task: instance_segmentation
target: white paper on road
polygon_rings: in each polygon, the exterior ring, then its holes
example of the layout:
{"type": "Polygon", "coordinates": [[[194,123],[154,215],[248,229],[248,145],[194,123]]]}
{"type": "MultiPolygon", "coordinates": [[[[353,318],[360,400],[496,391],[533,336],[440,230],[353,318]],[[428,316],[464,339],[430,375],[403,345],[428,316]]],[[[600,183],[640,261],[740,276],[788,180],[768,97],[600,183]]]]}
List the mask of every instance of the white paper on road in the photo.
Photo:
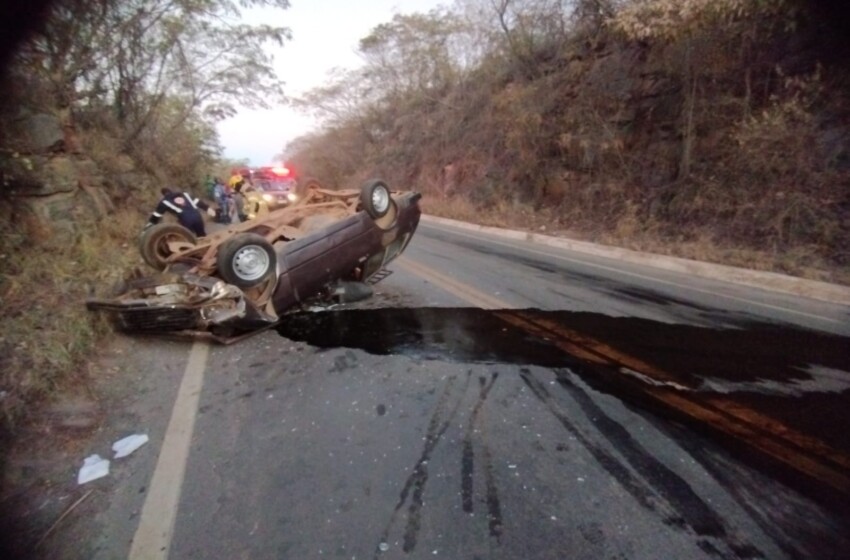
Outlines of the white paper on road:
{"type": "Polygon", "coordinates": [[[112,446],[112,450],[116,453],[114,458],[116,459],[124,457],[129,455],[148,442],[149,437],[145,434],[135,434],[124,438],[116,442],[112,446]]]}
{"type": "Polygon", "coordinates": [[[102,458],[99,455],[95,454],[84,459],[84,463],[78,474],[78,484],[81,485],[105,476],[109,473],[109,469],[110,461],[102,458]]]}

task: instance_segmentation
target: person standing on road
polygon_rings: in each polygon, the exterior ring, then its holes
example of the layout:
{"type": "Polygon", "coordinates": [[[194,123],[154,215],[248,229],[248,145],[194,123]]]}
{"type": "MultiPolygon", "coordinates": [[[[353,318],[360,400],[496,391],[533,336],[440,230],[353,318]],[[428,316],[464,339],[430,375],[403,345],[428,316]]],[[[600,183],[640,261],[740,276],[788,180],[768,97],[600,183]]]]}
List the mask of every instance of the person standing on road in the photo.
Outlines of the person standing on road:
{"type": "Polygon", "coordinates": [[[215,217],[215,211],[203,201],[184,192],[176,192],[164,187],[161,191],[162,197],[151,215],[145,228],[158,224],[166,211],[176,215],[179,223],[199,237],[206,236],[204,220],[199,208],[206,211],[210,216],[215,217]]]}
{"type": "Polygon", "coordinates": [[[240,222],[244,222],[248,219],[244,209],[244,196],[242,192],[245,182],[241,174],[236,173],[228,180],[228,186],[234,190],[233,199],[235,204],[238,217],[240,222]]]}
{"type": "Polygon", "coordinates": [[[214,198],[219,207],[220,211],[219,219],[220,223],[229,224],[231,223],[232,197],[230,190],[226,185],[216,178],[214,181],[214,198]]]}

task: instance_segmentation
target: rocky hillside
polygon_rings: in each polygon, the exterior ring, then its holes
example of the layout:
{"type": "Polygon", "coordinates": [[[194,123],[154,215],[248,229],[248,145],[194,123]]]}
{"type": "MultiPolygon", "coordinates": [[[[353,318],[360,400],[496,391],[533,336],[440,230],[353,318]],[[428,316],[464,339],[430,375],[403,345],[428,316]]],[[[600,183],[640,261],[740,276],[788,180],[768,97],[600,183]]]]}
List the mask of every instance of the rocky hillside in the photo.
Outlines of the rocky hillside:
{"type": "Polygon", "coordinates": [[[847,36],[840,21],[806,3],[785,0],[743,1],[600,0],[584,2],[459,2],[453,9],[417,16],[398,16],[361,41],[364,68],[306,96],[303,104],[327,116],[325,132],[293,142],[286,150],[304,171],[345,185],[370,175],[381,175],[396,184],[421,189],[432,212],[500,224],[564,230],[577,237],[850,283],[850,106],[848,98],[847,36]]]}

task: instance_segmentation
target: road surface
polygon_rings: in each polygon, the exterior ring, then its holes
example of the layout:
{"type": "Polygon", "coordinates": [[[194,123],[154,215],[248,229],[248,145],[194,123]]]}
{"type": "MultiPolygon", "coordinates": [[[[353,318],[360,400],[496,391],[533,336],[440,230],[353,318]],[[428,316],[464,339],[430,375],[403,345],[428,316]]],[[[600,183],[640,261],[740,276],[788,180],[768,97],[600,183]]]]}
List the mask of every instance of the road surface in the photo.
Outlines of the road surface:
{"type": "Polygon", "coordinates": [[[850,309],[528,244],[423,224],[410,247],[369,302],[305,313],[231,347],[133,339],[134,359],[126,363],[133,393],[113,422],[114,439],[145,427],[152,443],[115,468],[101,490],[101,506],[83,543],[56,542],[51,551],[65,558],[473,559],[846,558],[850,555],[850,413],[850,309]]]}

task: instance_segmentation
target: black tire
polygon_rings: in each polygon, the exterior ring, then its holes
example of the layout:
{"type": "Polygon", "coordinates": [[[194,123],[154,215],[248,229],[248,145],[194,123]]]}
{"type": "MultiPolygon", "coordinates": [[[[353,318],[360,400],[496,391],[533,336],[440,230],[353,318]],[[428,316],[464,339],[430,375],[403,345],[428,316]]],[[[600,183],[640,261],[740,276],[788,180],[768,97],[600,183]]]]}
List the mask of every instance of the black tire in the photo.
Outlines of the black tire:
{"type": "Polygon", "coordinates": [[[389,211],[392,204],[389,187],[382,180],[370,180],[361,187],[361,193],[360,197],[361,205],[368,215],[374,219],[378,219],[382,217],[389,211]]]}
{"type": "Polygon", "coordinates": [[[155,225],[145,229],[139,239],[139,250],[146,263],[158,270],[164,270],[168,264],[166,259],[172,255],[168,247],[168,242],[179,241],[195,244],[197,239],[193,232],[178,224],[164,224],[155,225]]]}
{"type": "Polygon", "coordinates": [[[251,233],[242,233],[227,241],[219,247],[217,255],[217,266],[219,275],[224,281],[242,288],[249,288],[263,283],[276,273],[277,263],[277,256],[271,244],[262,236],[251,233]]]}

